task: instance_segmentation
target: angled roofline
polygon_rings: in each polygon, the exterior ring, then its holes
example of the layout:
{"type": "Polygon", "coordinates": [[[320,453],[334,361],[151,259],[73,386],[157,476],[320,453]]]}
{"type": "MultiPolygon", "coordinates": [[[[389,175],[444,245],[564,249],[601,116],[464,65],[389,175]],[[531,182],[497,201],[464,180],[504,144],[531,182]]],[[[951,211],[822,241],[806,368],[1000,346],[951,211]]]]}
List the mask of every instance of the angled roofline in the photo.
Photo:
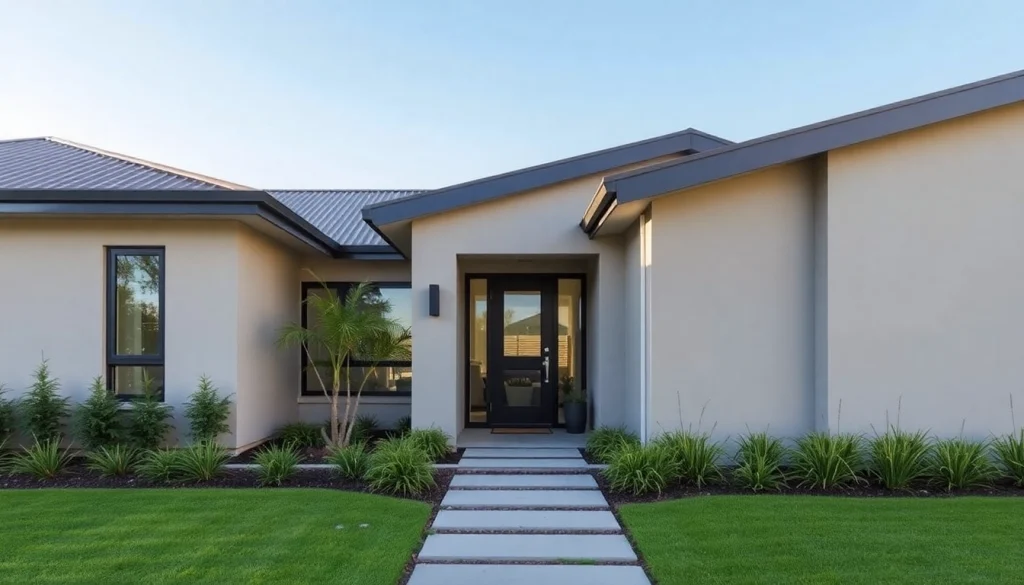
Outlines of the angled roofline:
{"type": "Polygon", "coordinates": [[[727,140],[689,128],[682,131],[513,171],[422,193],[393,201],[380,203],[365,207],[362,212],[363,219],[386,240],[379,227],[392,223],[408,221],[418,218],[501,198],[514,194],[536,189],[667,155],[697,152],[730,144],[727,140]]]}
{"type": "Polygon", "coordinates": [[[158,163],[139,158],[126,155],[53,136],[46,136],[34,139],[17,139],[21,140],[35,140],[40,139],[90,152],[96,154],[147,167],[162,172],[180,176],[230,190],[254,191],[253,188],[213,177],[158,163]]]}
{"type": "Polygon", "coordinates": [[[0,217],[14,215],[164,215],[231,216],[246,215],[259,217],[318,251],[336,258],[361,259],[394,259],[400,256],[389,246],[342,246],[268,193],[255,190],[76,190],[21,189],[17,190],[0,190],[0,217]]]}
{"type": "MultiPolygon", "coordinates": [[[[1024,70],[1011,73],[893,103],[875,108],[739,143],[676,161],[671,161],[613,175],[604,179],[595,198],[606,202],[605,210],[621,204],[648,199],[776,165],[788,163],[832,150],[1011,104],[1024,100],[1024,70]]],[[[607,216],[606,212],[595,221],[581,221],[581,226],[589,235],[594,235],[607,216]]]]}

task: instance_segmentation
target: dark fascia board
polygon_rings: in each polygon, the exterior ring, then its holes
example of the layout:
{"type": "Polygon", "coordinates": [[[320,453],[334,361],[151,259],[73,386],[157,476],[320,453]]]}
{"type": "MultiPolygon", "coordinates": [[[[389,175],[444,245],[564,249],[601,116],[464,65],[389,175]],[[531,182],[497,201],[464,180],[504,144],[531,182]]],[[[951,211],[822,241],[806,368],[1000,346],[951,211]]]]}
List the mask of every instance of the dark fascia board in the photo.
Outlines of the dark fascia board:
{"type": "MultiPolygon", "coordinates": [[[[1024,100],[1024,70],[992,78],[759,138],[695,155],[679,161],[672,161],[606,177],[599,189],[598,195],[616,199],[620,203],[648,199],[776,165],[788,163],[832,150],[1011,104],[1024,100]]],[[[600,227],[596,223],[584,227],[591,235],[600,227]]]]}
{"type": "Polygon", "coordinates": [[[192,190],[169,191],[89,190],[33,190],[0,190],[0,215],[207,215],[250,215],[259,217],[320,252],[338,258],[371,259],[387,259],[397,255],[390,246],[342,246],[264,191],[192,190]]]}
{"type": "Polygon", "coordinates": [[[695,150],[695,143],[705,149],[711,144],[719,146],[733,143],[694,129],[687,129],[679,132],[489,177],[365,207],[362,211],[363,219],[381,235],[380,226],[444,212],[559,183],[664,156],[695,150]]]}

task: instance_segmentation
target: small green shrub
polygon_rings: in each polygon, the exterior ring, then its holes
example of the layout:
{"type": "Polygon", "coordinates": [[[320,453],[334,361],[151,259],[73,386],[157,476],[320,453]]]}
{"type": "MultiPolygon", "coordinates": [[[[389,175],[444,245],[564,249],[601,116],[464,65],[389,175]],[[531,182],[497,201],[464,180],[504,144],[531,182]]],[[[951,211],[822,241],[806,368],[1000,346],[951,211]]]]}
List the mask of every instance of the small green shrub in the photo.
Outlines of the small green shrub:
{"type": "Polygon", "coordinates": [[[993,443],[993,449],[1006,476],[1013,480],[1015,485],[1019,487],[1024,487],[1024,428],[1016,435],[1012,434],[998,438],[993,443]]]}
{"type": "Polygon", "coordinates": [[[608,463],[618,451],[626,447],[640,445],[639,437],[622,427],[601,427],[594,430],[588,438],[586,448],[591,457],[602,463],[608,463]]]}
{"type": "Polygon", "coordinates": [[[63,471],[72,460],[67,449],[61,450],[60,445],[60,437],[42,441],[36,441],[32,446],[24,448],[22,453],[14,456],[10,461],[9,466],[12,473],[31,475],[39,479],[53,479],[63,471]]]}
{"type": "Polygon", "coordinates": [[[759,491],[780,489],[786,481],[786,477],[781,468],[786,451],[781,440],[771,436],[766,432],[748,433],[739,439],[736,460],[737,467],[733,472],[733,479],[737,486],[757,492],[759,491]]]}
{"type": "Polygon", "coordinates": [[[140,449],[151,450],[158,448],[163,442],[168,432],[173,428],[170,419],[173,408],[161,402],[159,396],[153,390],[152,380],[145,377],[143,381],[144,393],[140,399],[133,402],[128,421],[128,436],[132,444],[140,449]]]}
{"type": "Polygon", "coordinates": [[[91,385],[89,397],[76,410],[73,417],[75,434],[76,438],[86,449],[94,450],[120,443],[124,436],[124,428],[120,411],[120,403],[110,390],[105,385],[101,377],[95,377],[91,385]]]}
{"type": "Polygon", "coordinates": [[[926,475],[928,468],[928,460],[931,448],[926,432],[908,432],[892,426],[883,434],[875,437],[869,441],[868,450],[870,457],[870,471],[885,488],[895,490],[906,489],[926,475]]]}
{"type": "Polygon", "coordinates": [[[170,481],[178,476],[180,467],[181,453],[173,449],[162,449],[146,452],[141,458],[141,460],[136,469],[137,473],[143,477],[153,481],[170,481]]]}
{"type": "Polygon", "coordinates": [[[936,440],[928,471],[933,483],[948,491],[956,489],[965,489],[987,486],[1000,474],[988,456],[988,442],[972,441],[961,438],[936,440]]]}
{"type": "Polygon", "coordinates": [[[203,374],[199,381],[198,389],[191,395],[185,409],[185,416],[190,426],[190,436],[193,441],[215,441],[220,435],[229,431],[228,419],[230,415],[231,407],[230,397],[219,397],[217,389],[209,378],[203,374]]]}
{"type": "Polygon", "coordinates": [[[324,440],[322,427],[313,423],[298,422],[285,425],[280,428],[277,433],[283,443],[291,445],[298,449],[311,448],[320,448],[324,446],[324,440]]]}
{"type": "Polygon", "coordinates": [[[373,415],[366,414],[357,416],[353,424],[350,442],[367,442],[371,440],[373,436],[373,431],[379,427],[379,419],[373,415]]]}
{"type": "Polygon", "coordinates": [[[813,432],[797,440],[796,448],[793,454],[793,472],[800,481],[800,485],[825,489],[829,489],[861,481],[859,474],[862,470],[864,462],[861,444],[863,440],[859,436],[847,434],[832,435],[825,432],[813,432]]]}
{"type": "Polygon", "coordinates": [[[15,426],[15,419],[16,415],[15,404],[13,400],[5,399],[3,397],[6,392],[6,387],[0,383],[0,444],[5,443],[13,434],[15,426]]]}
{"type": "Polygon", "coordinates": [[[719,461],[725,452],[720,444],[712,442],[709,434],[686,431],[678,431],[663,434],[653,442],[666,450],[676,463],[677,467],[678,479],[685,483],[691,483],[699,487],[723,478],[719,461]]]}
{"type": "Polygon", "coordinates": [[[96,450],[90,452],[86,455],[88,468],[108,477],[119,477],[128,475],[136,466],[140,459],[139,450],[125,445],[101,446],[96,450]]]}
{"type": "Polygon", "coordinates": [[[48,367],[48,361],[44,359],[33,374],[35,379],[20,402],[20,414],[26,434],[33,436],[38,442],[45,443],[59,438],[61,433],[61,423],[69,414],[69,399],[59,395],[60,385],[59,381],[51,376],[48,367]]]}
{"type": "Polygon", "coordinates": [[[608,481],[610,489],[617,492],[629,492],[635,495],[651,493],[660,493],[679,475],[679,466],[673,455],[665,446],[658,444],[643,445],[627,443],[616,451],[608,466],[602,473],[608,481]]]}
{"type": "Polygon", "coordinates": [[[369,467],[370,454],[367,451],[365,443],[352,443],[344,447],[338,447],[331,449],[326,458],[328,462],[336,467],[339,475],[346,479],[353,480],[359,480],[364,478],[369,467]]]}
{"type": "Polygon", "coordinates": [[[227,450],[214,441],[199,441],[180,451],[178,462],[178,476],[184,479],[194,481],[210,481],[223,473],[225,465],[231,457],[227,450]]]}
{"type": "Polygon", "coordinates": [[[436,486],[431,461],[427,453],[412,441],[397,439],[387,441],[383,441],[381,446],[371,454],[368,468],[365,477],[370,487],[375,491],[405,495],[414,495],[422,493],[436,486]]]}
{"type": "Polygon", "coordinates": [[[295,474],[297,465],[301,462],[301,457],[291,445],[273,445],[265,448],[258,452],[254,460],[258,467],[257,473],[261,485],[280,485],[295,474]]]}
{"type": "Polygon", "coordinates": [[[405,438],[424,451],[433,463],[441,460],[451,452],[451,448],[449,444],[449,436],[440,429],[436,428],[429,428],[427,429],[417,429],[410,432],[405,438]]]}
{"type": "Polygon", "coordinates": [[[411,431],[412,427],[412,422],[410,416],[403,416],[396,421],[396,425],[395,429],[399,436],[405,436],[411,431]]]}

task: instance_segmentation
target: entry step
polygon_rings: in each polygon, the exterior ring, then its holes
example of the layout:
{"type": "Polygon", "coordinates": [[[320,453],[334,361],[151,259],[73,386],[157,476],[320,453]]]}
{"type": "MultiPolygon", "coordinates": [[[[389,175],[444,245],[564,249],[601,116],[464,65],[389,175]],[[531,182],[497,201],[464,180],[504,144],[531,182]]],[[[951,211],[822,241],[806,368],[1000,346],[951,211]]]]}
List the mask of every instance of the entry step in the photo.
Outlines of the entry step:
{"type": "Polygon", "coordinates": [[[568,475],[548,474],[531,475],[527,474],[518,475],[506,474],[456,474],[450,484],[450,488],[546,488],[597,489],[598,485],[594,477],[588,474],[572,474],[568,475]]]}
{"type": "Polygon", "coordinates": [[[621,528],[611,511],[602,510],[439,510],[431,528],[440,531],[448,530],[477,531],[507,531],[530,532],[546,531],[619,532],[621,528]]]}
{"type": "Polygon", "coordinates": [[[638,559],[624,535],[571,535],[433,534],[428,536],[418,556],[418,562],[441,561],[499,562],[505,561],[532,562],[634,562],[638,559]]]}
{"type": "Polygon", "coordinates": [[[415,567],[408,584],[413,585],[558,585],[575,584],[598,585],[651,585],[649,580],[640,566],[607,565],[603,566],[587,565],[498,565],[476,564],[465,565],[451,564],[420,564],[415,567]]]}
{"type": "Polygon", "coordinates": [[[484,468],[491,469],[585,469],[589,466],[582,457],[572,459],[568,458],[560,459],[528,458],[468,458],[464,455],[458,464],[460,469],[480,469],[484,468]]]}
{"type": "Polygon", "coordinates": [[[607,508],[608,504],[601,492],[596,490],[449,490],[441,502],[442,507],[470,508],[479,507],[502,508],[607,508]]]}
{"type": "Polygon", "coordinates": [[[578,449],[570,448],[467,448],[463,454],[463,458],[576,458],[580,458],[581,455],[578,449]]]}

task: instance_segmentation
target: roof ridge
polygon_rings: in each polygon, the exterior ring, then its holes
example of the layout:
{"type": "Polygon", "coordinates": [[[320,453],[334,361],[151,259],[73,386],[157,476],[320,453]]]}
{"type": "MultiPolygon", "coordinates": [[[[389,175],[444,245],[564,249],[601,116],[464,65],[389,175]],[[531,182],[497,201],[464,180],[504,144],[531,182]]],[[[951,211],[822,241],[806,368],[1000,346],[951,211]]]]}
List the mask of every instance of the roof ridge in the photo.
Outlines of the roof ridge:
{"type": "Polygon", "coordinates": [[[432,190],[430,189],[418,188],[414,189],[394,188],[366,189],[336,188],[297,189],[270,188],[265,190],[269,192],[316,193],[342,192],[355,193],[370,193],[393,192],[424,192],[432,190]]]}
{"type": "Polygon", "coordinates": [[[89,152],[101,156],[117,159],[128,163],[150,168],[150,169],[165,173],[179,176],[231,190],[255,191],[256,189],[243,185],[226,181],[205,175],[135,157],[130,156],[53,136],[45,136],[40,139],[89,152]]]}

